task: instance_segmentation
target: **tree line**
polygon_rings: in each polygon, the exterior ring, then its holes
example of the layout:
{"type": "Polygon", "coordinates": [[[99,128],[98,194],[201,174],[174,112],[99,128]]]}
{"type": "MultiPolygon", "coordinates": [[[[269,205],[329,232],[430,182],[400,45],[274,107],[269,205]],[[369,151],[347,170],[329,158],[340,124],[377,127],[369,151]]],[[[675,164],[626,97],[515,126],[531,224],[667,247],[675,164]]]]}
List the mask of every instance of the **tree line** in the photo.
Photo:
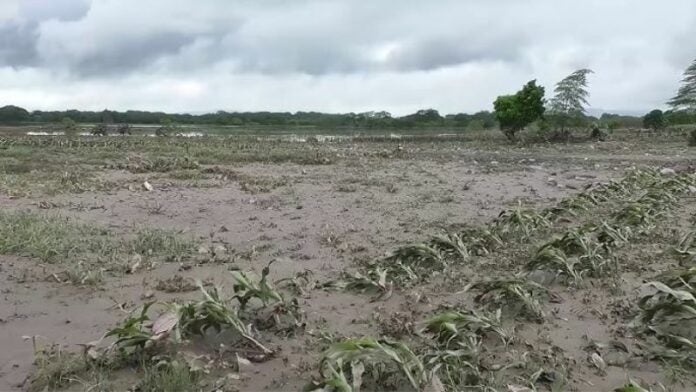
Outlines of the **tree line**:
{"type": "MultiPolygon", "coordinates": [[[[346,127],[384,129],[404,129],[416,127],[434,127],[472,129],[490,129],[499,127],[499,123],[493,112],[483,111],[471,114],[463,113],[442,115],[435,109],[424,109],[402,117],[394,117],[388,112],[374,112],[335,114],[315,112],[230,112],[222,111],[198,115],[128,110],[124,112],[107,110],[99,111],[80,111],[76,110],[56,111],[29,111],[20,107],[9,105],[0,108],[0,124],[8,125],[29,124],[68,123],[99,124],[97,123],[162,125],[172,123],[186,125],[257,126],[305,126],[328,127],[346,127]]],[[[640,127],[642,123],[641,117],[605,113],[600,118],[584,115],[569,124],[577,126],[584,126],[593,122],[598,122],[609,127],[640,127]]],[[[696,123],[696,116],[685,116],[681,114],[673,117],[681,123],[696,123]]]]}
{"type": "Polygon", "coordinates": [[[396,117],[385,111],[337,114],[314,112],[230,112],[222,111],[198,115],[128,110],[124,112],[107,110],[99,111],[81,111],[77,110],[57,111],[34,111],[30,112],[23,108],[11,105],[0,108],[0,124],[29,124],[62,123],[70,122],[96,124],[101,123],[112,124],[166,124],[238,126],[289,126],[344,127],[387,129],[406,129],[416,127],[454,127],[484,129],[494,128],[497,124],[493,114],[487,110],[468,115],[463,113],[442,115],[435,109],[424,109],[408,115],[396,117]]]}
{"type": "Polygon", "coordinates": [[[313,127],[377,129],[441,128],[484,129],[499,128],[511,140],[515,140],[518,132],[535,124],[538,131],[548,137],[566,139],[573,128],[613,129],[643,127],[657,129],[670,125],[696,124],[696,59],[685,71],[681,86],[675,96],[667,103],[672,109],[665,112],[656,109],[641,117],[605,113],[599,118],[587,115],[585,108],[588,104],[589,95],[587,78],[594,71],[587,69],[577,70],[556,84],[553,97],[546,101],[544,87],[537,85],[535,80],[530,81],[514,94],[499,96],[493,104],[494,112],[482,111],[472,114],[465,113],[442,115],[435,109],[424,109],[408,115],[396,117],[385,111],[337,114],[316,112],[234,112],[220,111],[200,115],[129,110],[124,112],[108,110],[98,111],[67,110],[63,111],[29,111],[23,108],[11,105],[0,107],[0,125],[60,123],[65,124],[87,123],[94,124],[162,124],[240,126],[313,127]]]}

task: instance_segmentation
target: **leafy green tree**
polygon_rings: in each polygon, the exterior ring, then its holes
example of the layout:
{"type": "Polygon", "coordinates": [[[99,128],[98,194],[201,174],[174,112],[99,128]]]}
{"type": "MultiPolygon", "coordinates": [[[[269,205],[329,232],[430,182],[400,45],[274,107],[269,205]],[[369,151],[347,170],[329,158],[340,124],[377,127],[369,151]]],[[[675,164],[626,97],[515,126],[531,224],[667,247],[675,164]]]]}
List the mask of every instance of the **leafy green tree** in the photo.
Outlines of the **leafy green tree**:
{"type": "Polygon", "coordinates": [[[690,66],[685,70],[683,79],[681,80],[682,84],[677,93],[668,103],[674,110],[684,110],[692,112],[696,110],[696,60],[694,60],[690,66]]]}
{"type": "Polygon", "coordinates": [[[534,121],[543,117],[544,111],[544,87],[536,85],[536,80],[533,80],[524,85],[522,89],[513,95],[509,95],[499,96],[494,103],[494,111],[495,117],[505,135],[513,142],[516,138],[516,133],[534,121]]]}
{"type": "Polygon", "coordinates": [[[567,126],[571,123],[579,121],[584,117],[585,107],[588,103],[587,99],[589,96],[587,89],[587,75],[594,72],[588,69],[581,69],[574,72],[559,82],[554,89],[555,96],[550,100],[550,113],[555,121],[555,125],[560,128],[560,132],[563,137],[567,136],[567,126]]]}
{"type": "Polygon", "coordinates": [[[650,128],[654,130],[658,130],[664,128],[666,124],[664,114],[660,109],[655,109],[650,112],[643,117],[643,126],[646,128],[650,128]]]}
{"type": "Polygon", "coordinates": [[[7,123],[12,123],[28,121],[30,119],[30,115],[28,111],[23,108],[11,105],[0,107],[0,122],[7,123]]]}

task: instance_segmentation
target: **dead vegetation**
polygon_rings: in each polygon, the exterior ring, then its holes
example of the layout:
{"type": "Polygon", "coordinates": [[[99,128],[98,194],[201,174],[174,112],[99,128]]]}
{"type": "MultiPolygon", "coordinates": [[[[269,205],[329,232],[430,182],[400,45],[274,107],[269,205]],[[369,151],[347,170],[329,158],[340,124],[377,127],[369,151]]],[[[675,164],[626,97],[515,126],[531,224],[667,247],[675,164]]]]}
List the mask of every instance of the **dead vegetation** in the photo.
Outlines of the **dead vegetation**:
{"type": "MultiPolygon", "coordinates": [[[[611,277],[613,282],[620,282],[621,262],[617,250],[650,234],[679,203],[680,198],[696,185],[696,174],[687,173],[668,176],[651,169],[632,173],[620,182],[603,185],[559,202],[557,206],[539,213],[520,207],[503,212],[486,228],[437,236],[427,242],[398,248],[385,257],[369,264],[360,271],[347,276],[347,289],[361,292],[382,293],[375,300],[392,295],[392,291],[427,283],[446,271],[477,262],[477,256],[485,258],[511,242],[523,242],[535,237],[551,235],[547,230],[555,225],[562,225],[565,231],[543,242],[531,255],[521,271],[513,277],[473,281],[462,292],[476,292],[472,300],[491,310],[490,315],[473,312],[449,311],[435,315],[424,321],[423,333],[410,338],[416,355],[428,375],[426,383],[434,382],[447,390],[461,390],[465,388],[497,388],[501,386],[500,374],[494,376],[482,358],[497,351],[485,341],[487,336],[496,335],[504,347],[516,341],[515,327],[504,323],[502,319],[517,320],[524,318],[536,323],[547,323],[550,315],[547,304],[563,302],[559,295],[538,282],[539,272],[548,273],[545,283],[569,285],[579,287],[589,279],[600,280],[611,277]],[[574,226],[565,216],[576,217],[595,209],[610,210],[607,221],[581,223],[574,226]],[[422,340],[429,335],[435,342],[422,340]]],[[[647,285],[655,292],[645,296],[637,303],[641,313],[635,322],[641,333],[658,341],[666,347],[649,349],[653,358],[661,358],[679,366],[691,366],[695,338],[689,321],[696,318],[696,301],[691,282],[696,274],[692,269],[676,273],[670,273],[647,285]]],[[[362,383],[363,367],[359,367],[357,376],[350,362],[348,367],[342,362],[321,372],[325,380],[321,385],[340,385],[344,388],[356,388],[356,379],[362,383]]],[[[691,257],[692,236],[687,233],[681,237],[673,251],[682,263],[691,257]]],[[[546,371],[542,369],[526,376],[526,385],[536,389],[546,371]]],[[[601,372],[606,372],[607,365],[601,355],[593,352],[589,362],[601,372]]],[[[407,369],[400,369],[402,379],[413,381],[407,369]]],[[[554,376],[552,382],[565,384],[566,376],[554,376]]],[[[512,371],[507,376],[519,382],[519,372],[512,371]]],[[[417,390],[422,389],[425,384],[421,381],[410,385],[417,390]]],[[[514,363],[495,365],[500,369],[509,369],[514,363]]]]}
{"type": "MultiPolygon", "coordinates": [[[[519,391],[614,389],[624,391],[687,389],[695,385],[688,374],[694,369],[693,321],[696,317],[693,229],[688,224],[696,178],[690,170],[661,171],[657,169],[629,170],[621,181],[573,183],[574,194],[538,206],[539,198],[506,199],[502,213],[486,190],[484,177],[451,179],[433,169],[446,165],[463,145],[408,145],[403,151],[387,140],[366,154],[353,144],[314,143],[292,147],[282,143],[246,141],[212,143],[163,138],[155,142],[126,137],[99,141],[20,141],[13,162],[0,158],[9,170],[1,182],[3,194],[22,195],[27,188],[42,195],[43,211],[19,212],[14,208],[0,213],[0,254],[20,256],[47,269],[50,282],[71,283],[88,296],[117,279],[127,278],[130,287],[147,289],[140,300],[114,299],[113,313],[121,320],[96,332],[96,341],[73,347],[34,344],[35,366],[24,387],[36,391],[65,389],[169,391],[257,389],[343,391],[376,390],[457,391],[519,391]],[[75,204],[49,198],[28,182],[54,178],[59,193],[79,193],[107,189],[95,187],[98,170],[107,169],[142,185],[141,176],[176,183],[133,195],[152,197],[137,202],[144,218],[165,221],[178,211],[153,195],[213,181],[231,195],[221,199],[230,215],[244,213],[246,205],[268,213],[237,218],[254,223],[234,234],[241,237],[234,245],[222,232],[191,234],[144,225],[126,228],[84,223],[65,211],[75,204]],[[436,158],[417,183],[409,174],[324,180],[313,164],[365,168],[376,162],[408,161],[421,157],[419,148],[436,158]],[[368,216],[379,203],[419,206],[397,221],[408,235],[356,229],[343,220],[352,208],[368,216]],[[320,206],[354,199],[331,217],[330,225],[312,225],[308,210],[316,201],[303,201],[292,189],[302,179],[323,193],[320,206]],[[40,167],[19,164],[38,151],[60,151],[68,161],[83,153],[82,164],[61,176],[40,167]],[[471,202],[450,189],[461,189],[479,202],[483,224],[447,221],[450,215],[428,215],[420,211],[437,199],[443,212],[472,208],[471,202]],[[382,255],[376,232],[395,246],[382,255]],[[427,192],[432,184],[447,185],[442,198],[427,192]],[[284,163],[283,170],[269,175],[262,165],[284,163]],[[159,263],[169,262],[167,274],[151,275],[159,263]],[[130,159],[104,153],[115,149],[128,150],[130,159]],[[345,250],[363,248],[354,264],[344,264],[356,256],[345,250]],[[291,225],[277,227],[281,219],[292,220],[291,225]]],[[[515,163],[536,153],[522,148],[495,155],[466,151],[485,163],[472,168],[488,175],[515,170],[515,163]]],[[[207,229],[220,227],[219,217],[204,207],[189,216],[207,229]]],[[[553,159],[594,168],[561,145],[553,159]]],[[[624,158],[606,158],[610,166],[624,158]]],[[[567,176],[554,173],[555,182],[567,176]]]]}

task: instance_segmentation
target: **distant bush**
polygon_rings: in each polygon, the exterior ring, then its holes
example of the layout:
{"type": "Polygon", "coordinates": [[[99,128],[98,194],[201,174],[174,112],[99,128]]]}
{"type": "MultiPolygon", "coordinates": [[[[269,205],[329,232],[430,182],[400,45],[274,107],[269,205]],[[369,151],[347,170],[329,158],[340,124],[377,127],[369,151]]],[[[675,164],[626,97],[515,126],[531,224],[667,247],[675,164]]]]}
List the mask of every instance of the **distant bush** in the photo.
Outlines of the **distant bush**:
{"type": "Polygon", "coordinates": [[[696,146],[696,129],[692,129],[689,134],[688,143],[688,145],[693,147],[696,146]]]}
{"type": "Polygon", "coordinates": [[[643,127],[652,129],[656,131],[662,129],[666,126],[666,122],[662,110],[657,109],[650,112],[643,117],[643,127]]]}

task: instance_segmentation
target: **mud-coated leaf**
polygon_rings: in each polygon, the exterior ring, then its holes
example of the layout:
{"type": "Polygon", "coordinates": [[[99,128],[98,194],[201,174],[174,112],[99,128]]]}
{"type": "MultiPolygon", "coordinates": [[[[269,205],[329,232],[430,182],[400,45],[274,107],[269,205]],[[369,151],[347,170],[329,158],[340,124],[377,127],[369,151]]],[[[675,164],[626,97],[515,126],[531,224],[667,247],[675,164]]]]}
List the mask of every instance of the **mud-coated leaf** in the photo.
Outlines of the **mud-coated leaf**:
{"type": "Polygon", "coordinates": [[[362,384],[362,376],[365,370],[365,367],[363,363],[359,361],[354,361],[356,362],[351,363],[351,368],[352,382],[353,392],[359,392],[362,384]]]}
{"type": "Polygon", "coordinates": [[[178,323],[179,317],[176,313],[172,312],[166,312],[159,316],[154,322],[152,326],[152,333],[157,337],[170,333],[174,329],[178,323]]]}
{"type": "Polygon", "coordinates": [[[671,288],[663,283],[655,281],[652,281],[647,283],[648,286],[651,286],[661,292],[666,293],[682,301],[688,301],[696,303],[696,298],[692,294],[687,291],[681,290],[676,290],[671,288]]]}
{"type": "Polygon", "coordinates": [[[606,370],[607,365],[603,359],[598,353],[594,352],[591,355],[590,359],[592,363],[600,372],[604,373],[606,370]]]}

